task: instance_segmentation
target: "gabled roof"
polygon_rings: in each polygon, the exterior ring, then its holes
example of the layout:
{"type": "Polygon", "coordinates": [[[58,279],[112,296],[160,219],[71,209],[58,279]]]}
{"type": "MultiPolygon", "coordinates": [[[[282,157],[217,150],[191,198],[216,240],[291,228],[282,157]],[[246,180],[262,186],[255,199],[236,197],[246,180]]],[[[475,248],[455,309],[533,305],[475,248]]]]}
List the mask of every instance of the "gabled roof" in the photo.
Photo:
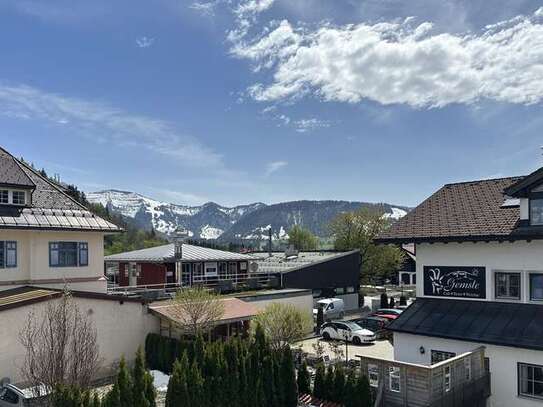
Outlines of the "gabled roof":
{"type": "Polygon", "coordinates": [[[543,305],[519,303],[446,299],[419,298],[411,305],[396,319],[387,328],[393,331],[427,336],[530,349],[543,350],[543,305]]]}
{"type": "Polygon", "coordinates": [[[542,184],[543,182],[543,167],[517,181],[503,191],[509,196],[517,198],[527,197],[531,189],[542,184]]]}
{"type": "MultiPolygon", "coordinates": [[[[175,248],[173,243],[165,245],[133,251],[116,254],[105,257],[105,261],[124,262],[173,262],[175,258],[175,248]]],[[[198,262],[203,261],[250,261],[256,259],[248,255],[231,252],[203,247],[187,244],[183,244],[182,249],[182,260],[198,262]]]]}
{"type": "Polygon", "coordinates": [[[389,229],[378,236],[376,243],[395,243],[451,241],[461,241],[514,240],[532,238],[543,238],[543,231],[530,228],[522,227],[519,223],[520,210],[518,206],[503,205],[505,199],[504,190],[523,179],[523,177],[504,178],[460,183],[446,185],[401,219],[394,223],[389,229]]]}
{"type": "Polygon", "coordinates": [[[17,159],[16,159],[6,151],[0,147],[0,184],[27,189],[33,189],[35,185],[21,167],[17,159]]]}
{"type": "Polygon", "coordinates": [[[117,232],[121,230],[119,227],[95,215],[68,195],[57,186],[28,165],[12,156],[6,151],[0,148],[0,184],[10,185],[18,181],[20,185],[24,184],[28,187],[33,187],[31,207],[21,208],[9,206],[0,208],[0,229],[31,229],[64,230],[117,232]]]}

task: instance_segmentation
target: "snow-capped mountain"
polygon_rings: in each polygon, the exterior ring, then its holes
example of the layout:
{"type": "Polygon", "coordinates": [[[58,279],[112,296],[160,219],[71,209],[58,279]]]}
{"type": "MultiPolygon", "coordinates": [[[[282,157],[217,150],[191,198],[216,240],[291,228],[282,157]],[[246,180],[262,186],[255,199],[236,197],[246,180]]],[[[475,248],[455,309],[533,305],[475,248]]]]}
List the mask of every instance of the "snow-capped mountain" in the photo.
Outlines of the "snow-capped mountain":
{"type": "Polygon", "coordinates": [[[243,216],[265,205],[261,203],[231,207],[224,207],[212,202],[199,206],[187,206],[158,201],[133,192],[114,190],[107,190],[87,194],[87,199],[92,203],[100,203],[111,211],[133,220],[137,226],[147,229],[153,228],[158,231],[167,234],[171,234],[180,226],[188,229],[191,237],[205,239],[215,239],[220,236],[243,216]]]}
{"type": "Polygon", "coordinates": [[[197,206],[187,206],[158,201],[133,192],[114,190],[107,190],[87,194],[87,199],[92,203],[100,203],[111,211],[132,220],[136,226],[147,229],[153,228],[165,234],[172,234],[180,225],[188,230],[191,237],[198,239],[219,239],[224,242],[246,240],[267,240],[269,227],[272,227],[272,236],[275,240],[288,238],[288,231],[295,225],[301,225],[309,229],[318,236],[328,236],[327,226],[334,217],[341,212],[352,211],[362,207],[378,207],[385,212],[385,216],[395,219],[405,216],[410,208],[385,204],[375,204],[360,202],[334,201],[301,201],[287,202],[271,205],[256,203],[231,207],[224,207],[212,202],[197,206]]]}

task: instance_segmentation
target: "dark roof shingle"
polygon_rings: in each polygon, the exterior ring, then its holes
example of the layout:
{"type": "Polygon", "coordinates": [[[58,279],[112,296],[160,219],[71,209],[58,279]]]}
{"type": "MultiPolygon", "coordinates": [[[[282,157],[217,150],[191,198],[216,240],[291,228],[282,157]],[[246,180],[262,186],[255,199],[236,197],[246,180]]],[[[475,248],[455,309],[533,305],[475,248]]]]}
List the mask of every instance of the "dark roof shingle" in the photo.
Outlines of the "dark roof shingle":
{"type": "Polygon", "coordinates": [[[520,211],[518,206],[504,207],[504,189],[519,181],[522,177],[506,178],[449,184],[444,186],[384,232],[375,240],[380,243],[389,243],[435,241],[514,239],[524,235],[524,229],[518,228],[520,211]]]}
{"type": "Polygon", "coordinates": [[[489,301],[476,301],[445,299],[419,298],[387,327],[391,330],[397,332],[490,344],[531,349],[543,350],[543,305],[518,303],[504,303],[489,301]]]}

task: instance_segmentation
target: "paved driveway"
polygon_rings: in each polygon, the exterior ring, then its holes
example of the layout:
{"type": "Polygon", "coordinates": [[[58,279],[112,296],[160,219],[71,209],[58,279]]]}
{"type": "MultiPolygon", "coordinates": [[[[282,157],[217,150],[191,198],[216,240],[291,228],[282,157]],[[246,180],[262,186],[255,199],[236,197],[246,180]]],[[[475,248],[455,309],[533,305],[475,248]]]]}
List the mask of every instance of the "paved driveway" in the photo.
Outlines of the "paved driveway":
{"type": "Polygon", "coordinates": [[[317,354],[315,347],[319,344],[322,346],[323,354],[329,356],[331,360],[340,359],[345,360],[346,352],[349,360],[356,360],[358,355],[387,359],[388,360],[393,360],[393,347],[388,340],[380,340],[370,345],[363,345],[357,346],[349,343],[347,349],[344,342],[336,341],[325,341],[320,338],[311,338],[300,342],[293,346],[296,348],[300,348],[303,352],[311,354],[317,354]]]}

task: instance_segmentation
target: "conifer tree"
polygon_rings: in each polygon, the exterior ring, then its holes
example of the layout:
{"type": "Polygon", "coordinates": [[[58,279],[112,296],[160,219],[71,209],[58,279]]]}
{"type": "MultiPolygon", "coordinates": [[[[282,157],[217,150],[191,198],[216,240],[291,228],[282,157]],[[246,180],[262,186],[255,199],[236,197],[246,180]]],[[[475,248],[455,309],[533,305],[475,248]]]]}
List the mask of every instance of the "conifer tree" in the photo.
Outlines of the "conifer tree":
{"type": "Polygon", "coordinates": [[[269,407],[280,407],[278,399],[278,390],[279,390],[276,386],[276,382],[275,378],[276,370],[275,364],[272,356],[266,356],[263,361],[261,373],[262,377],[262,383],[264,391],[265,398],[265,402],[264,406],[269,407]]]}
{"type": "Polygon", "coordinates": [[[316,372],[313,391],[313,395],[319,400],[323,400],[326,394],[325,387],[325,367],[323,363],[319,363],[317,367],[316,372]]]}
{"type": "Polygon", "coordinates": [[[185,352],[181,360],[177,360],[174,362],[172,374],[168,383],[165,405],[167,407],[189,406],[189,402],[187,384],[186,374],[188,367],[188,358],[185,352]]]}
{"type": "Polygon", "coordinates": [[[358,403],[357,407],[371,407],[372,402],[371,391],[368,379],[366,375],[359,375],[357,382],[356,389],[356,393],[358,397],[358,403]]]}
{"type": "MultiPolygon", "coordinates": [[[[133,406],[136,407],[150,407],[150,402],[147,398],[147,377],[149,374],[145,367],[145,363],[143,353],[141,348],[138,348],[132,374],[133,378],[132,388],[133,406]]],[[[152,380],[151,385],[152,387],[152,380]]]]}
{"type": "Polygon", "coordinates": [[[298,403],[298,392],[295,373],[294,364],[291,348],[287,347],[283,351],[280,370],[282,401],[282,407],[296,407],[298,403]]]}
{"type": "Polygon", "coordinates": [[[306,361],[304,360],[298,370],[297,383],[298,391],[300,395],[305,394],[309,394],[311,393],[310,384],[310,377],[306,361]]]}
{"type": "Polygon", "coordinates": [[[342,404],[344,402],[345,380],[345,373],[343,367],[339,364],[335,366],[334,375],[334,382],[332,391],[331,400],[332,401],[342,404]]]}
{"type": "Polygon", "coordinates": [[[345,384],[344,397],[344,403],[345,407],[357,407],[357,402],[358,398],[356,392],[357,376],[355,370],[350,370],[348,374],[347,380],[345,384]]]}
{"type": "Polygon", "coordinates": [[[197,363],[197,364],[200,369],[203,365],[204,361],[204,355],[205,343],[201,334],[202,333],[198,334],[195,341],[194,342],[194,359],[197,363]]]}
{"type": "Polygon", "coordinates": [[[112,388],[107,394],[105,398],[102,403],[102,407],[119,407],[121,406],[120,397],[119,387],[117,383],[115,383],[112,388]]]}
{"type": "Polygon", "coordinates": [[[119,393],[119,397],[120,407],[133,407],[133,403],[132,384],[131,376],[126,364],[124,357],[122,357],[119,366],[116,383],[118,388],[119,393]]]}
{"type": "Polygon", "coordinates": [[[331,364],[327,369],[324,382],[324,392],[323,396],[324,400],[328,401],[332,401],[334,384],[334,369],[331,364]]]}
{"type": "Polygon", "coordinates": [[[187,386],[189,402],[188,406],[193,407],[204,407],[203,380],[200,371],[195,359],[187,373],[187,386]]]}

